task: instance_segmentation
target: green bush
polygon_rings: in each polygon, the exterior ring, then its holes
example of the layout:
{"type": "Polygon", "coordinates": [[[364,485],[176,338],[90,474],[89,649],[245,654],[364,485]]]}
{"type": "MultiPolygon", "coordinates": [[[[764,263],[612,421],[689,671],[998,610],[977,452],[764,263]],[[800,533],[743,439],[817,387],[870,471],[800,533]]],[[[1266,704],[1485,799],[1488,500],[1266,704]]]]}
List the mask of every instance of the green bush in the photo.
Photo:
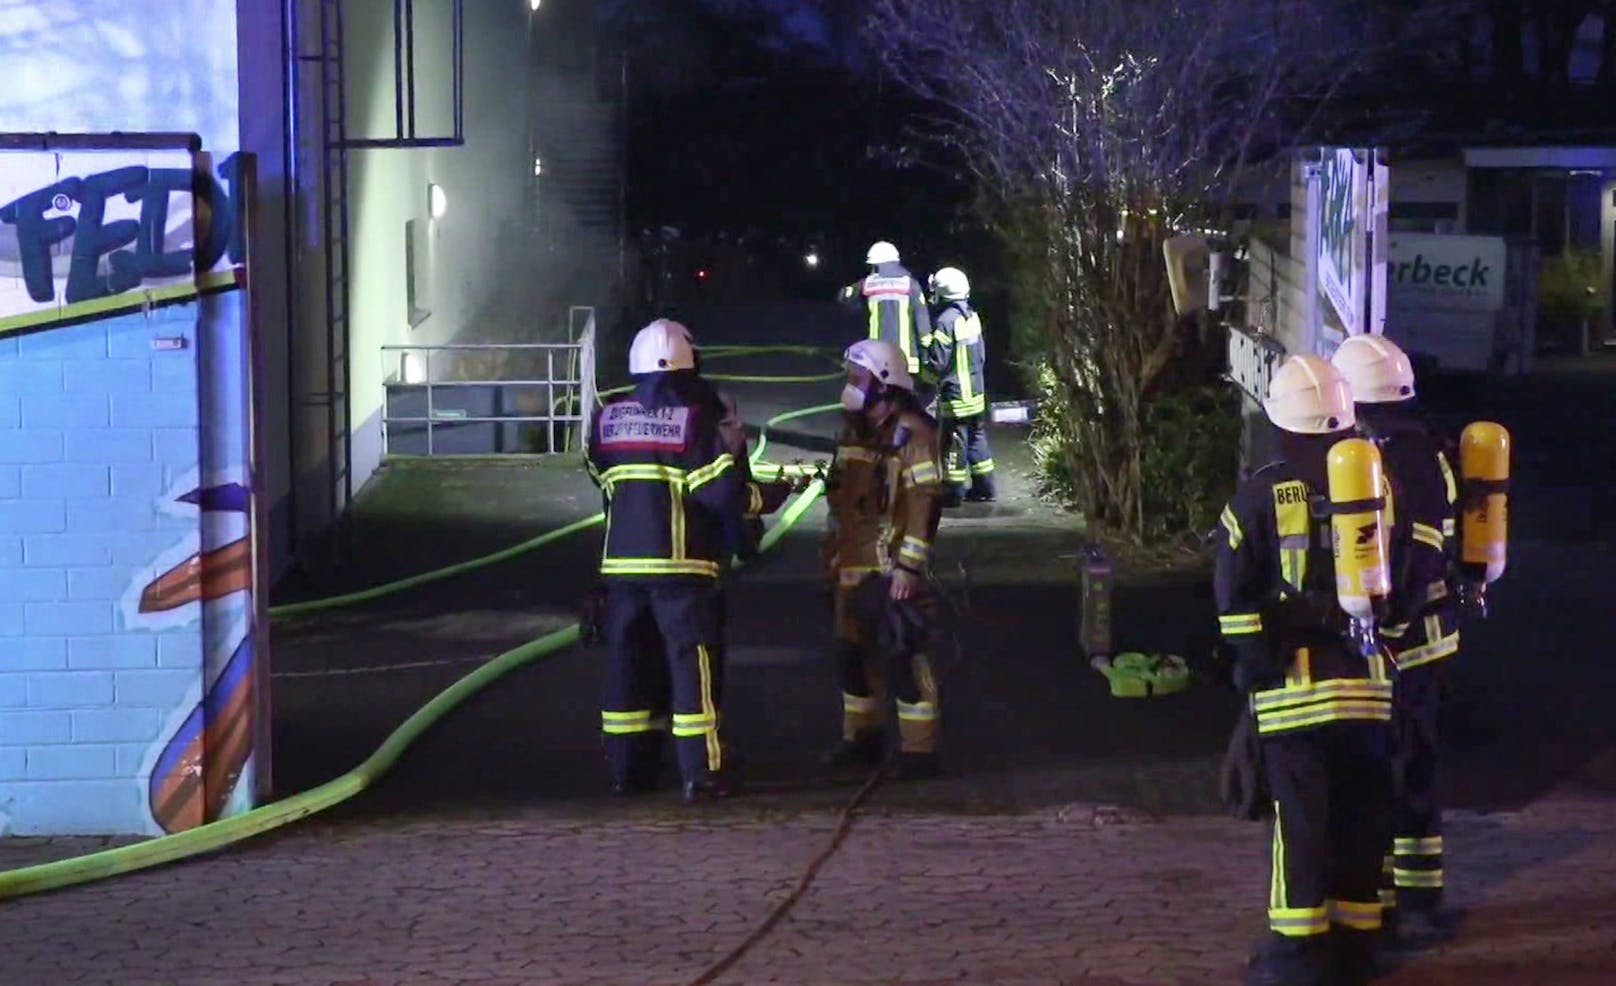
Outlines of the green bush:
{"type": "Polygon", "coordinates": [[[1203,534],[1215,524],[1236,483],[1242,422],[1237,394],[1230,387],[1201,387],[1160,394],[1147,398],[1144,407],[1145,441],[1142,458],[1146,537],[1153,540],[1203,534]]]}
{"type": "Polygon", "coordinates": [[[1604,299],[1597,289],[1601,279],[1601,257],[1599,251],[1572,251],[1558,257],[1544,259],[1541,264],[1539,282],[1539,319],[1547,327],[1578,327],[1585,317],[1594,318],[1603,309],[1604,299]],[[1587,289],[1591,286],[1596,290],[1590,295],[1587,289]]]}

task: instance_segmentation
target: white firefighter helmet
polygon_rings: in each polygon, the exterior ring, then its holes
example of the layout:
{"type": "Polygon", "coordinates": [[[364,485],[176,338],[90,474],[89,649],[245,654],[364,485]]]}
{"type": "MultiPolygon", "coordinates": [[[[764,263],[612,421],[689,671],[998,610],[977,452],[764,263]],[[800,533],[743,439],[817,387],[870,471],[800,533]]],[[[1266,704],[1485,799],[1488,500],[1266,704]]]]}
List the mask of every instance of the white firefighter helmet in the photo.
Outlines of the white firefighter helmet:
{"type": "Polygon", "coordinates": [[[640,330],[633,339],[629,353],[629,371],[633,375],[691,369],[695,368],[695,348],[693,336],[688,328],[679,322],[668,319],[657,319],[640,330]]]}
{"type": "Polygon", "coordinates": [[[953,267],[944,267],[929,277],[928,287],[932,294],[944,301],[951,301],[968,299],[970,295],[970,285],[966,274],[960,269],[953,267]]]}
{"type": "Polygon", "coordinates": [[[847,365],[861,367],[869,371],[878,383],[913,392],[915,384],[907,368],[907,361],[897,346],[884,340],[865,339],[851,344],[844,353],[844,361],[847,365]]]}
{"type": "Polygon", "coordinates": [[[1327,434],[1347,429],[1355,424],[1355,415],[1351,389],[1346,379],[1327,361],[1317,355],[1304,354],[1290,357],[1273,376],[1263,407],[1276,428],[1299,434],[1327,434]]]}
{"type": "Polygon", "coordinates": [[[1349,382],[1355,402],[1369,404],[1403,401],[1415,396],[1415,379],[1411,362],[1406,354],[1391,341],[1379,335],[1354,335],[1343,342],[1332,356],[1331,363],[1349,382]]]}
{"type": "Polygon", "coordinates": [[[879,241],[872,244],[867,251],[866,261],[867,265],[875,265],[898,262],[900,258],[899,251],[895,245],[887,241],[879,241]]]}

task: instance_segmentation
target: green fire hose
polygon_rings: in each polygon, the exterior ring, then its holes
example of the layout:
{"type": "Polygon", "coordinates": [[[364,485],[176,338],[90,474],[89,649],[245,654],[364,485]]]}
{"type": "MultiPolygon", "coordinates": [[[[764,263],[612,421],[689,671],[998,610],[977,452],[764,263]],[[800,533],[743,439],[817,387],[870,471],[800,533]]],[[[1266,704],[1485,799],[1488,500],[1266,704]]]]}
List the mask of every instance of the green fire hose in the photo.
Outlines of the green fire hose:
{"type": "MultiPolygon", "coordinates": [[[[342,775],[312,789],[238,815],[140,843],[0,873],[0,899],[17,897],[113,877],[214,851],[302,819],[346,801],[375,784],[422,734],[474,695],[516,669],[553,655],[579,640],[579,627],[573,624],[495,656],[455,682],[407,718],[366,760],[342,775]]],[[[270,608],[271,617],[285,618],[363,603],[496,564],[602,523],[605,515],[598,513],[492,554],[353,593],[270,608]]],[[[794,498],[760,542],[760,552],[771,550],[823,494],[823,483],[815,478],[794,498]]],[[[774,465],[761,462],[769,427],[840,409],[840,404],[823,404],[784,412],[767,420],[750,458],[755,467],[774,465]]],[[[757,347],[726,346],[703,349],[704,355],[722,357],[778,352],[819,355],[828,352],[824,348],[781,346],[757,347]]],[[[840,377],[836,374],[816,377],[724,376],[726,380],[765,383],[814,382],[840,377]]],[[[805,466],[774,466],[777,475],[809,475],[805,466]]]]}

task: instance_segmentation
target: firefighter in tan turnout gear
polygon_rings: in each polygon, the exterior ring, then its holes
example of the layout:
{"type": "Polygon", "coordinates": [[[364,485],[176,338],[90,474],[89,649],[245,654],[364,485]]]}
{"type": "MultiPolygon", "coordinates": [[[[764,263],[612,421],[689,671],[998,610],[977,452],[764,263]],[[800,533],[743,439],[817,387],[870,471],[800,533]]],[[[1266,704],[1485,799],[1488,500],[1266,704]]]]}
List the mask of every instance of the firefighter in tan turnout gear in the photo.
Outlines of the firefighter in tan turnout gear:
{"type": "Polygon", "coordinates": [[[886,756],[887,695],[895,699],[899,736],[899,776],[909,778],[935,775],[938,734],[938,691],[928,655],[937,603],[928,579],[930,557],[939,522],[942,483],[936,422],[919,408],[904,353],[885,340],[863,340],[849,347],[844,356],[848,375],[843,392],[846,421],[828,479],[829,526],[822,557],[834,586],[838,668],[843,692],[843,740],[829,758],[832,765],[877,764],[886,756]]]}
{"type": "Polygon", "coordinates": [[[1275,808],[1268,908],[1269,936],[1252,961],[1246,981],[1253,986],[1335,986],[1368,981],[1382,917],[1380,882],[1383,853],[1390,841],[1393,668],[1373,629],[1380,601],[1397,594],[1383,556],[1393,536],[1385,532],[1386,515],[1394,510],[1374,446],[1354,436],[1354,405],[1348,384],[1329,363],[1314,355],[1291,357],[1274,376],[1264,407],[1278,434],[1281,458],[1244,480],[1222,516],[1213,583],[1222,634],[1235,657],[1235,684],[1246,694],[1258,736],[1263,776],[1275,808]],[[1378,552],[1381,561],[1372,572],[1363,555],[1378,552]]]}

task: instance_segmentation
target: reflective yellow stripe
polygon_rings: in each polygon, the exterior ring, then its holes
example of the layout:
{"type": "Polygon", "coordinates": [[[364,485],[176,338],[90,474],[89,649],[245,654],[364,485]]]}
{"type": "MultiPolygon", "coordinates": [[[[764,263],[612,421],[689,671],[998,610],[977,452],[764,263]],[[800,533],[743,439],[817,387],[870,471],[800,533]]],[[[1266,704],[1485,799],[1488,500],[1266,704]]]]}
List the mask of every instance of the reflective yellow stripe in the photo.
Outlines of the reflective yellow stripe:
{"type": "Polygon", "coordinates": [[[1442,530],[1445,538],[1451,539],[1456,535],[1457,527],[1455,520],[1452,518],[1447,518],[1442,521],[1442,530]]]}
{"type": "Polygon", "coordinates": [[[1269,911],[1286,909],[1287,897],[1284,873],[1285,858],[1281,815],[1278,802],[1273,801],[1274,823],[1271,847],[1271,877],[1269,911]]]}
{"type": "Polygon", "coordinates": [[[990,474],[994,472],[996,467],[993,459],[989,458],[975,463],[971,464],[970,469],[972,474],[980,476],[990,474]]]}
{"type": "Polygon", "coordinates": [[[723,766],[723,748],[717,731],[718,713],[712,696],[711,659],[706,645],[697,644],[697,656],[701,709],[711,724],[706,733],[706,744],[707,764],[709,771],[720,771],[723,766]]]}
{"type": "Polygon", "coordinates": [[[607,558],[602,561],[600,571],[601,575],[633,576],[648,575],[652,576],[667,575],[695,575],[716,577],[720,571],[718,562],[693,559],[628,558],[607,558]]]}
{"type": "Polygon", "coordinates": [[[970,417],[982,414],[986,409],[985,395],[978,394],[968,399],[952,399],[946,402],[949,412],[956,417],[970,417]]]}
{"type": "Polygon", "coordinates": [[[1414,855],[1439,855],[1443,853],[1443,838],[1438,836],[1419,838],[1395,838],[1394,843],[1394,854],[1407,856],[1414,855]]]}
{"type": "Polygon", "coordinates": [[[1405,869],[1399,868],[1394,870],[1394,881],[1396,886],[1400,888],[1426,888],[1435,889],[1444,887],[1444,878],[1442,869],[1422,870],[1405,869]]]}
{"type": "Polygon", "coordinates": [[[1270,929],[1276,933],[1290,937],[1305,937],[1326,934],[1329,930],[1329,916],[1327,907],[1321,906],[1312,908],[1269,908],[1268,915],[1270,929]]]}
{"type": "Polygon", "coordinates": [[[1223,615],[1219,617],[1220,631],[1226,636],[1234,636],[1255,634],[1261,632],[1263,628],[1260,614],[1253,613],[1223,615]]]}
{"type": "Polygon", "coordinates": [[[904,471],[904,486],[909,487],[936,484],[940,479],[939,469],[934,462],[926,461],[913,466],[904,471]]]}
{"type": "Polygon", "coordinates": [[[862,715],[874,714],[881,711],[881,704],[874,696],[857,696],[843,692],[843,706],[846,713],[862,715]]]}
{"type": "Polygon", "coordinates": [[[626,464],[611,467],[600,474],[602,479],[608,486],[627,480],[662,481],[672,483],[682,483],[686,477],[685,470],[675,467],[652,464],[626,464]]]}
{"type": "Polygon", "coordinates": [[[1362,700],[1334,700],[1280,712],[1257,713],[1258,733],[1265,734],[1308,728],[1330,722],[1347,720],[1390,721],[1392,712],[1390,702],[1378,702],[1362,700]]]}
{"type": "Polygon", "coordinates": [[[1426,595],[1426,602],[1435,602],[1446,598],[1449,594],[1449,589],[1446,581],[1434,581],[1428,585],[1426,595]]]}
{"type": "Polygon", "coordinates": [[[1227,533],[1228,542],[1231,549],[1237,549],[1244,540],[1243,530],[1236,515],[1230,507],[1226,506],[1221,514],[1220,521],[1227,533]]]}
{"type": "Polygon", "coordinates": [[[1322,681],[1301,685],[1291,685],[1257,692],[1253,697],[1253,708],[1258,711],[1279,711],[1291,707],[1322,700],[1353,699],[1391,702],[1393,691],[1392,684],[1365,679],[1326,679],[1322,681]]]}
{"type": "Polygon", "coordinates": [[[930,545],[925,540],[911,536],[905,536],[902,540],[899,551],[900,558],[925,564],[929,557],[930,545]]]}
{"type": "Polygon", "coordinates": [[[1395,890],[1389,889],[1380,889],[1379,896],[1383,911],[1397,907],[1396,894],[1395,890]]]}
{"type": "Polygon", "coordinates": [[[624,735],[648,732],[653,730],[652,715],[649,710],[624,711],[610,711],[602,710],[602,732],[611,735],[624,735]]]}
{"type": "Polygon", "coordinates": [[[864,566],[850,566],[842,567],[839,571],[839,584],[844,587],[857,586],[868,576],[882,572],[882,567],[874,565],[866,565],[864,566]]]}
{"type": "Polygon", "coordinates": [[[1333,913],[1333,919],[1336,923],[1355,930],[1370,931],[1378,930],[1382,924],[1383,905],[1378,901],[1371,902],[1333,901],[1327,902],[1333,913]]]}
{"type": "Polygon", "coordinates": [[[690,737],[703,735],[711,733],[717,726],[717,722],[714,717],[704,714],[674,714],[672,733],[679,737],[690,737]]]}
{"type": "Polygon", "coordinates": [[[923,722],[933,721],[937,719],[937,709],[933,703],[923,701],[918,703],[912,704],[896,701],[898,719],[906,721],[923,722]]]}
{"type": "Polygon", "coordinates": [[[725,452],[721,454],[710,463],[697,469],[690,471],[685,478],[687,489],[694,490],[717,478],[734,465],[735,461],[733,454],[725,452]]]}
{"type": "Polygon", "coordinates": [[[1444,549],[1445,544],[1442,532],[1436,528],[1415,522],[1412,526],[1412,533],[1415,540],[1434,548],[1439,551],[1444,549]]]}
{"type": "Polygon", "coordinates": [[[1403,651],[1394,653],[1394,660],[1399,668],[1404,670],[1433,662],[1454,655],[1459,648],[1460,636],[1457,631],[1449,635],[1403,651]]]}
{"type": "Polygon", "coordinates": [[[748,499],[747,508],[747,512],[751,514],[761,514],[763,507],[763,502],[761,488],[755,483],[747,483],[747,489],[748,499]]]}
{"type": "MultiPolygon", "coordinates": [[[[1457,502],[1458,490],[1453,471],[1450,463],[1445,453],[1438,452],[1437,459],[1444,481],[1447,502],[1451,505],[1457,502]]],[[[1450,522],[1445,522],[1445,529],[1450,522]]]]}
{"type": "Polygon", "coordinates": [[[875,450],[857,446],[850,446],[842,445],[835,450],[835,460],[843,460],[869,462],[876,462],[879,458],[879,453],[875,450]]]}

